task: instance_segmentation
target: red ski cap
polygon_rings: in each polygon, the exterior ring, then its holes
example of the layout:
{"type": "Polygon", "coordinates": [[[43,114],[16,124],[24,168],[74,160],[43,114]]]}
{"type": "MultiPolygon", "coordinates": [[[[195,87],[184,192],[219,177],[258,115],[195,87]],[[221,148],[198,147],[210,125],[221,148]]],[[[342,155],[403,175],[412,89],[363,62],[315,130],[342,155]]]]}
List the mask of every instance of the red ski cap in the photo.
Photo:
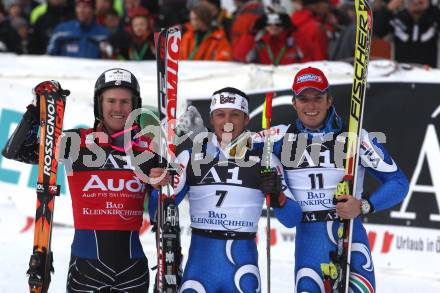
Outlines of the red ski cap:
{"type": "Polygon", "coordinates": [[[309,89],[313,89],[317,90],[322,93],[326,93],[329,88],[329,84],[327,79],[324,73],[320,69],[312,67],[306,67],[308,68],[301,69],[295,76],[292,88],[295,97],[299,96],[304,90],[309,89]]]}

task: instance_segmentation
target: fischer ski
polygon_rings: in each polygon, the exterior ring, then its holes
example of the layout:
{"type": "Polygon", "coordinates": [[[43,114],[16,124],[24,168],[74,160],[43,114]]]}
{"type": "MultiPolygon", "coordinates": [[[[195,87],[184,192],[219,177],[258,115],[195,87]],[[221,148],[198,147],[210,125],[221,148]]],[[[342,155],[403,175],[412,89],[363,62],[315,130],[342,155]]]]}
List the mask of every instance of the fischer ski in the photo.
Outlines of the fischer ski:
{"type": "Polygon", "coordinates": [[[54,271],[51,247],[52,226],[55,196],[59,195],[60,191],[60,186],[56,184],[56,180],[58,165],[59,143],[59,139],[62,133],[62,127],[65,108],[65,99],[68,94],[67,89],[62,93],[46,92],[38,97],[40,105],[40,125],[39,156],[37,190],[37,201],[35,221],[34,240],[33,253],[31,256],[27,273],[29,277],[28,281],[30,293],[43,293],[47,292],[51,279],[51,275],[54,271]]]}
{"type": "MultiPolygon", "coordinates": [[[[357,179],[357,171],[359,160],[359,150],[360,138],[362,127],[366,88],[367,82],[367,74],[372,34],[372,28],[373,22],[371,5],[368,0],[355,0],[356,20],[356,33],[354,59],[354,69],[352,91],[350,101],[349,126],[347,142],[347,153],[345,163],[345,174],[342,181],[337,185],[335,196],[335,201],[340,195],[347,194],[360,197],[360,194],[355,194],[357,179]]],[[[324,277],[325,292],[329,292],[348,293],[349,289],[350,275],[351,248],[352,240],[353,219],[349,220],[341,219],[338,229],[337,248],[330,256],[331,262],[327,264],[320,264],[324,277]]]]}
{"type": "MultiPolygon", "coordinates": [[[[159,153],[162,166],[167,164],[167,169],[172,177],[171,183],[174,181],[173,177],[176,173],[176,169],[170,168],[175,158],[176,117],[178,70],[178,64],[181,35],[180,27],[177,26],[161,30],[156,40],[157,74],[158,90],[158,98],[159,116],[161,129],[159,143],[159,153]],[[165,158],[166,162],[162,159],[165,158]]],[[[181,262],[182,258],[181,251],[180,236],[179,215],[178,208],[174,201],[175,195],[172,183],[161,187],[158,198],[156,239],[157,243],[157,270],[155,288],[155,292],[177,293],[179,287],[181,278],[181,262]]]]}

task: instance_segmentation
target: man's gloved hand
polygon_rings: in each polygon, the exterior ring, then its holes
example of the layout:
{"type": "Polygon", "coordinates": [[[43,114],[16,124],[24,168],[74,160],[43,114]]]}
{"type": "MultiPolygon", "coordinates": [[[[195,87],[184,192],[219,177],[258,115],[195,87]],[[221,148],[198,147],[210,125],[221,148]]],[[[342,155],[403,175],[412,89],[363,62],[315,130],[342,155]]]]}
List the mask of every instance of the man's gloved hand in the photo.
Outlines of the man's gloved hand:
{"type": "Polygon", "coordinates": [[[59,93],[64,96],[66,96],[70,95],[70,91],[68,90],[62,89],[60,84],[59,82],[54,80],[49,80],[51,81],[46,81],[42,82],[37,85],[32,89],[33,97],[31,104],[29,104],[27,108],[29,112],[33,115],[36,120],[39,120],[40,95],[44,94],[45,92],[52,93],[59,93]]]}
{"type": "Polygon", "coordinates": [[[40,83],[36,86],[33,89],[33,93],[34,97],[32,103],[33,105],[37,107],[39,102],[39,96],[46,92],[51,93],[58,93],[58,91],[61,95],[66,96],[70,95],[70,91],[68,90],[62,89],[62,88],[59,82],[54,80],[49,80],[51,81],[45,81],[40,83]]]}
{"type": "Polygon", "coordinates": [[[282,191],[282,180],[281,176],[277,173],[275,169],[269,169],[267,170],[263,169],[260,174],[260,188],[263,193],[269,194],[271,206],[277,208],[281,208],[285,205],[286,201],[286,197],[282,191]]]}
{"type": "Polygon", "coordinates": [[[205,132],[207,131],[207,129],[204,125],[203,119],[202,118],[196,107],[192,106],[189,106],[185,112],[178,118],[177,125],[177,129],[182,132],[189,135],[192,140],[198,133],[205,132]]]}

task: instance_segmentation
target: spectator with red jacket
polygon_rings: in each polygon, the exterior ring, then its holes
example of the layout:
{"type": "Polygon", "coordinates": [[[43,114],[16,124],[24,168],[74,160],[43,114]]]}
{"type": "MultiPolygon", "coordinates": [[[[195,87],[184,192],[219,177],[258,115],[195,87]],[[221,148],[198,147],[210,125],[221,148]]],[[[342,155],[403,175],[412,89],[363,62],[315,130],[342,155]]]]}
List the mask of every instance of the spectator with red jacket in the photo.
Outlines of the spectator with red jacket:
{"type": "Polygon", "coordinates": [[[313,50],[311,54],[312,61],[327,60],[328,58],[328,48],[329,40],[333,38],[336,32],[335,25],[337,21],[335,17],[331,12],[331,5],[329,0],[302,0],[302,9],[295,11],[292,15],[292,22],[297,29],[298,34],[305,36],[310,45],[313,50]]]}
{"type": "Polygon", "coordinates": [[[263,3],[258,0],[233,0],[236,7],[236,10],[233,15],[232,19],[231,28],[229,34],[229,39],[230,37],[233,53],[234,56],[235,54],[236,45],[241,37],[246,34],[250,34],[257,19],[265,14],[264,7],[263,3]]]}
{"type": "Polygon", "coordinates": [[[292,24],[288,15],[284,13],[269,12],[258,19],[255,24],[253,34],[247,34],[242,36],[235,47],[234,54],[234,58],[239,61],[247,63],[269,64],[276,65],[299,63],[311,61],[309,54],[310,49],[305,36],[299,35],[292,24]]]}
{"type": "MultiPolygon", "coordinates": [[[[122,25],[123,29],[129,32],[131,31],[131,20],[130,11],[133,11],[133,9],[140,8],[146,8],[149,12],[149,18],[154,18],[152,19],[156,20],[159,8],[157,0],[122,0],[123,2],[123,8],[122,25]]],[[[161,4],[164,5],[168,5],[166,4],[161,4]]]]}
{"type": "Polygon", "coordinates": [[[111,35],[108,39],[105,46],[104,46],[107,58],[122,60],[134,60],[138,61],[145,60],[155,60],[155,55],[154,32],[153,28],[154,22],[152,21],[150,12],[144,7],[136,7],[129,10],[128,14],[131,20],[131,27],[130,31],[120,30],[111,35]]]}
{"type": "Polygon", "coordinates": [[[215,19],[216,7],[212,4],[208,2],[199,2],[192,7],[190,13],[190,22],[187,27],[187,31],[183,34],[180,49],[180,59],[185,60],[201,60],[224,61],[232,60],[232,56],[231,47],[224,30],[216,25],[214,21],[215,19]]]}

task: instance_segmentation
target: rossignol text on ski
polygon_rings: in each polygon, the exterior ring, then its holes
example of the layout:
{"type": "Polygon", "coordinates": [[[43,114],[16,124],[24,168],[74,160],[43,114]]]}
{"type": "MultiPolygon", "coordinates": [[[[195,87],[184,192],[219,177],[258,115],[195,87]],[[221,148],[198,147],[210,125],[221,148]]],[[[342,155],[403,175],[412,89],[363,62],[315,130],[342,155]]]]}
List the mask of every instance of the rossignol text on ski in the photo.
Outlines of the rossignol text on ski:
{"type": "Polygon", "coordinates": [[[63,94],[46,92],[39,96],[40,112],[40,131],[39,154],[38,171],[37,194],[37,202],[35,220],[34,240],[33,253],[30,259],[28,272],[29,280],[28,280],[30,292],[35,293],[42,293],[47,292],[51,279],[51,274],[54,270],[51,246],[52,226],[55,196],[59,195],[60,191],[60,186],[56,184],[56,179],[58,167],[58,151],[59,139],[62,133],[62,129],[65,106],[65,97],[63,94]]]}

